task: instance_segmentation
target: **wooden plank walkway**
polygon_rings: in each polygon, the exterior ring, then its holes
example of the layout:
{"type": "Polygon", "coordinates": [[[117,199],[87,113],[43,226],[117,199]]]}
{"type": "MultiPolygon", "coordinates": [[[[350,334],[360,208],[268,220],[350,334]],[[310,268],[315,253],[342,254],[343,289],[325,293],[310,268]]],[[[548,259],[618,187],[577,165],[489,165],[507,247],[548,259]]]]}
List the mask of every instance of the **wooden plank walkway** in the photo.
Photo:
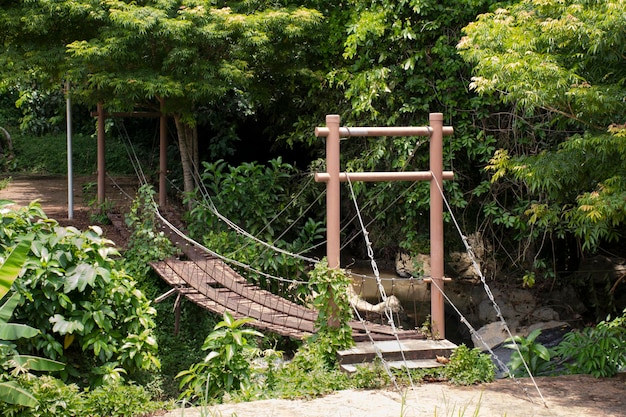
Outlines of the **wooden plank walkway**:
{"type": "MultiPolygon", "coordinates": [[[[184,254],[188,260],[173,259],[152,263],[152,268],[171,286],[179,293],[191,301],[208,310],[220,315],[227,311],[236,318],[250,317],[256,320],[249,324],[261,330],[274,332],[281,335],[303,340],[315,332],[315,322],[318,315],[317,311],[295,303],[249,283],[240,275],[221,260],[192,245],[169,228],[164,226],[163,231],[184,254]]],[[[354,320],[350,322],[355,341],[378,340],[394,340],[396,336],[400,339],[424,339],[423,335],[415,330],[396,329],[395,335],[391,327],[367,322],[367,330],[362,322],[354,320]]]]}

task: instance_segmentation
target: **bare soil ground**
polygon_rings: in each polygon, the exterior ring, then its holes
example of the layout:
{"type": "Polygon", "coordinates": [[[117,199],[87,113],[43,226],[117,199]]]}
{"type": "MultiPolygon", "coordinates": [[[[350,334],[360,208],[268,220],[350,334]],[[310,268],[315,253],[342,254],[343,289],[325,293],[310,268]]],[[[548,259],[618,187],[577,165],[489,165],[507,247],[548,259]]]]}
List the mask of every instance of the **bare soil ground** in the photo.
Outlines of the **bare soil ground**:
{"type": "MultiPolygon", "coordinates": [[[[390,390],[359,391],[351,390],[338,392],[318,399],[293,401],[277,399],[235,404],[225,404],[212,407],[170,411],[161,413],[166,417],[232,416],[245,417],[329,417],[367,416],[378,417],[449,416],[476,416],[539,417],[550,416],[619,417],[626,416],[626,374],[620,374],[615,377],[598,379],[585,375],[576,375],[536,378],[543,400],[529,379],[513,380],[507,379],[472,387],[455,387],[440,383],[423,384],[402,394],[390,390]]],[[[49,218],[55,219],[63,225],[72,225],[82,230],[92,224],[89,214],[91,210],[84,198],[81,186],[97,181],[95,176],[74,178],[74,206],[73,219],[68,219],[68,187],[66,177],[14,177],[7,188],[0,191],[0,199],[12,200],[20,205],[25,205],[38,199],[49,218]]],[[[127,210],[136,189],[136,181],[131,178],[107,179],[107,198],[118,212],[123,213],[127,210]]],[[[126,242],[124,233],[109,225],[102,225],[105,236],[123,248],[126,242]]]]}
{"type": "Polygon", "coordinates": [[[537,383],[544,399],[545,404],[529,380],[499,380],[492,383],[468,387],[455,387],[441,383],[427,383],[401,394],[395,391],[383,390],[362,391],[350,390],[337,392],[321,398],[295,401],[277,399],[235,404],[225,404],[203,408],[177,410],[167,413],[163,417],[199,417],[203,416],[228,417],[354,417],[358,416],[379,417],[492,417],[499,416],[514,417],[611,417],[626,416],[626,374],[621,374],[614,378],[598,379],[585,375],[578,375],[538,378],[537,383]]]}
{"type": "MultiPolygon", "coordinates": [[[[127,242],[127,233],[111,224],[96,221],[91,218],[91,214],[96,211],[92,202],[96,194],[96,176],[81,176],[73,179],[73,193],[72,216],[70,217],[67,177],[49,176],[12,176],[7,188],[0,190],[0,199],[13,201],[20,206],[25,206],[34,201],[38,201],[49,218],[57,220],[62,226],[73,226],[82,231],[92,225],[97,225],[101,227],[105,236],[115,242],[117,246],[123,248],[127,242]]],[[[133,177],[106,178],[105,201],[111,211],[122,215],[127,213],[137,190],[137,179],[133,177]]]]}

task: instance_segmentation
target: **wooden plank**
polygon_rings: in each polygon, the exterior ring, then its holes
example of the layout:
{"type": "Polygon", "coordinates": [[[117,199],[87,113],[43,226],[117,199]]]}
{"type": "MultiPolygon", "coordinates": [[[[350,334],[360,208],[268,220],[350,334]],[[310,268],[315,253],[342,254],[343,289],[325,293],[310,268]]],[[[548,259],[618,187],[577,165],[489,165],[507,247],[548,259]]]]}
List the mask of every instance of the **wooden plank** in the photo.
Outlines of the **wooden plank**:
{"type": "MultiPolygon", "coordinates": [[[[174,286],[186,284],[194,288],[205,297],[215,301],[210,310],[222,315],[225,310],[250,317],[260,322],[267,321],[263,324],[254,324],[258,328],[263,327],[280,334],[292,336],[294,330],[299,334],[315,332],[315,321],[317,317],[317,311],[299,305],[249,283],[232,268],[216,257],[205,253],[190,245],[174,233],[166,233],[176,241],[187,256],[192,261],[170,260],[165,263],[157,263],[153,266],[166,282],[174,286]]],[[[363,324],[357,321],[350,322],[355,340],[366,340],[371,338],[375,340],[416,339],[425,338],[418,331],[397,329],[394,331],[390,326],[368,323],[369,337],[363,328],[363,324]]],[[[194,297],[196,303],[201,303],[200,299],[194,297]]]]}

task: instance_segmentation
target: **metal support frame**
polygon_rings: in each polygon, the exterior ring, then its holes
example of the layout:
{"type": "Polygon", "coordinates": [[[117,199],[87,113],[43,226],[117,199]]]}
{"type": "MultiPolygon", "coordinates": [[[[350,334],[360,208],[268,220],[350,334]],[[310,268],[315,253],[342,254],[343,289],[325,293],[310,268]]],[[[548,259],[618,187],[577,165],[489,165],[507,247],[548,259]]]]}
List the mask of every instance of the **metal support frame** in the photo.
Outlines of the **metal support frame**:
{"type": "Polygon", "coordinates": [[[96,112],[90,114],[97,117],[97,203],[104,204],[106,197],[106,189],[105,191],[106,177],[105,148],[105,119],[108,117],[148,117],[153,118],[157,117],[160,119],[159,126],[160,145],[159,154],[159,207],[165,207],[167,202],[166,196],[167,156],[167,116],[165,112],[165,103],[164,99],[160,99],[160,112],[119,112],[109,113],[105,112],[102,103],[98,103],[96,112]]]}
{"type": "Polygon", "coordinates": [[[453,135],[453,127],[443,126],[443,113],[430,113],[429,118],[430,126],[426,127],[340,127],[340,115],[326,115],[326,127],[316,127],[315,132],[316,137],[326,137],[326,173],[315,173],[315,181],[327,183],[327,259],[329,268],[340,268],[340,181],[388,181],[407,180],[416,181],[421,180],[430,181],[430,206],[431,280],[437,285],[431,285],[431,305],[432,335],[438,339],[445,339],[445,328],[443,291],[444,281],[443,203],[443,199],[438,184],[442,185],[444,180],[453,179],[454,175],[452,171],[443,171],[443,136],[453,135]],[[354,137],[356,136],[430,136],[430,170],[423,172],[385,172],[351,173],[340,172],[340,137],[354,137]]]}

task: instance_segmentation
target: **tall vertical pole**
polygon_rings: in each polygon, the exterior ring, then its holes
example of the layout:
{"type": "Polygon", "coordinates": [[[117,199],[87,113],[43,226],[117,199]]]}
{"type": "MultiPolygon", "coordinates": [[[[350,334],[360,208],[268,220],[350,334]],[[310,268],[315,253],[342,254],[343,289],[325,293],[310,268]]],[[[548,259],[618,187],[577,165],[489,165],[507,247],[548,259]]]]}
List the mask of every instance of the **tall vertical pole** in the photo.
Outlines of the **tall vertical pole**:
{"type": "Polygon", "coordinates": [[[159,129],[160,133],[160,153],[159,192],[159,205],[161,208],[165,207],[167,199],[166,200],[167,191],[166,193],[167,159],[167,117],[165,111],[164,99],[160,99],[160,125],[159,129]]]}
{"type": "Polygon", "coordinates": [[[105,176],[106,172],[105,163],[105,115],[102,103],[97,103],[97,110],[98,119],[97,124],[97,200],[98,204],[104,204],[105,200],[105,176]]]}
{"type": "Polygon", "coordinates": [[[430,169],[432,177],[430,184],[430,226],[431,258],[431,309],[432,331],[433,337],[437,339],[445,339],[444,304],[443,293],[444,279],[444,250],[443,211],[443,199],[440,189],[443,185],[443,113],[431,113],[429,116],[430,126],[432,130],[430,140],[430,169]]]}
{"type": "MultiPolygon", "coordinates": [[[[329,175],[329,179],[327,183],[327,194],[326,198],[327,206],[327,260],[329,269],[336,269],[340,267],[340,137],[339,133],[340,123],[340,115],[326,115],[326,124],[329,130],[329,133],[326,139],[327,171],[329,175]]],[[[338,328],[340,325],[338,314],[332,313],[338,309],[334,304],[330,296],[332,305],[327,306],[331,312],[328,319],[328,326],[338,328]]],[[[333,291],[329,287],[328,292],[333,291]]]]}
{"type": "Polygon", "coordinates": [[[340,120],[340,115],[326,115],[326,124],[329,130],[329,133],[326,139],[327,171],[329,175],[329,179],[327,183],[327,193],[326,197],[327,207],[327,259],[329,268],[339,268],[340,264],[340,159],[340,138],[339,134],[340,120]]]}
{"type": "Polygon", "coordinates": [[[70,82],[66,80],[66,115],[67,137],[67,170],[68,180],[67,178],[68,186],[68,219],[73,220],[73,209],[74,205],[73,198],[73,177],[72,154],[72,112],[71,107],[70,86],[70,82]]]}

